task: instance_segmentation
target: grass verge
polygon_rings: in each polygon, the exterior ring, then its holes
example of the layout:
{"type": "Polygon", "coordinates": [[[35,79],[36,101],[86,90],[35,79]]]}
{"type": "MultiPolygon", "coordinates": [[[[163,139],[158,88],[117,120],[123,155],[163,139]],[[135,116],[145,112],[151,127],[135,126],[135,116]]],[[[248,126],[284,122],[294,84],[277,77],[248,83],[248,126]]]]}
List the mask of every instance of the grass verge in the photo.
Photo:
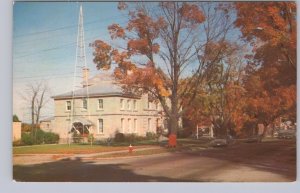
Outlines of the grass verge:
{"type": "MultiPolygon", "coordinates": [[[[70,146],[67,144],[56,144],[54,145],[40,145],[34,146],[14,147],[13,150],[13,154],[84,154],[97,153],[115,151],[123,150],[127,150],[129,148],[126,146],[108,146],[92,145],[94,146],[86,145],[79,145],[71,144],[70,146]]],[[[149,147],[149,146],[144,145],[142,146],[138,146],[134,148],[138,148],[149,147]]]]}

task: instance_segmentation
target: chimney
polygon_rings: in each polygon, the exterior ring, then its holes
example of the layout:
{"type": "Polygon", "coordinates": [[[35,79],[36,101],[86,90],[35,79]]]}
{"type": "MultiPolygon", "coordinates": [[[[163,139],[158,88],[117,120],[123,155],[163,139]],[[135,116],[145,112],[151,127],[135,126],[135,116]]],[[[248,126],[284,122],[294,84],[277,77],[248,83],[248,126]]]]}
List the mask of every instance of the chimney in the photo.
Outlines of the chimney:
{"type": "Polygon", "coordinates": [[[84,87],[88,86],[89,72],[89,68],[85,67],[82,68],[82,72],[83,82],[82,83],[83,87],[84,87]]]}

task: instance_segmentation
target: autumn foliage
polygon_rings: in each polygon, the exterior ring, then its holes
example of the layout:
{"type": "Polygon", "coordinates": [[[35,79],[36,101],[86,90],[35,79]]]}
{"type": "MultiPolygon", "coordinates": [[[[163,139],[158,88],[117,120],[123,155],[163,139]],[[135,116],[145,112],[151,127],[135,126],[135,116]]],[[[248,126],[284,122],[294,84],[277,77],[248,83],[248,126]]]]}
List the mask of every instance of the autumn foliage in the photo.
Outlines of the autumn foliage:
{"type": "Polygon", "coordinates": [[[175,135],[179,126],[177,121],[183,117],[194,123],[205,122],[214,125],[215,132],[226,136],[230,131],[240,135],[248,123],[263,123],[267,126],[280,116],[288,116],[295,117],[296,107],[296,4],[292,2],[239,2],[235,3],[199,2],[173,2],[129,3],[121,2],[117,5],[119,10],[128,15],[128,22],[124,25],[113,23],[107,27],[112,40],[122,45],[116,46],[97,39],[92,45],[94,49],[94,61],[98,69],[107,69],[114,68],[114,74],[116,78],[126,91],[139,95],[148,94],[150,98],[162,104],[165,116],[169,119],[169,132],[175,135]],[[238,39],[241,32],[242,38],[238,39]]]}

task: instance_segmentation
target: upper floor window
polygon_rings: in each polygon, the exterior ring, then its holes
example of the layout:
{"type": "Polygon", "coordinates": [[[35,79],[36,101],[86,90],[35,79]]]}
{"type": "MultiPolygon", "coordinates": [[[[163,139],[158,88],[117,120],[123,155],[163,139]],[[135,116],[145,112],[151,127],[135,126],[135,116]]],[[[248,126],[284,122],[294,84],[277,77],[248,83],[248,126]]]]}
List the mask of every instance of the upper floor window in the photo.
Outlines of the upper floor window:
{"type": "Polygon", "coordinates": [[[83,109],[87,109],[87,99],[85,97],[83,100],[82,98],[82,103],[83,109]]]}
{"type": "Polygon", "coordinates": [[[66,110],[69,111],[71,110],[71,101],[66,101],[66,110]]]}
{"type": "Polygon", "coordinates": [[[131,108],[130,100],[127,100],[127,109],[130,110],[131,108]]]}
{"type": "Polygon", "coordinates": [[[149,109],[153,108],[151,107],[151,103],[152,102],[148,101],[148,109],[149,109]]]}
{"type": "Polygon", "coordinates": [[[103,99],[98,99],[98,109],[103,109],[103,99]]]}
{"type": "Polygon", "coordinates": [[[120,99],[120,105],[121,109],[124,109],[124,99],[120,99]]]}

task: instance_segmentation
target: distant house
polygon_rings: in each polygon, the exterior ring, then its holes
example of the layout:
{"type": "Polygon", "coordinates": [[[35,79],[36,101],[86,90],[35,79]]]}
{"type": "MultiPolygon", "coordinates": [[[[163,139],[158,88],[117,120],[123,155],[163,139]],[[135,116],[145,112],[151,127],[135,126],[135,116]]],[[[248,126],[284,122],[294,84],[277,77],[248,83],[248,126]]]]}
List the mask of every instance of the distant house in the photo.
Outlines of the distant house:
{"type": "MultiPolygon", "coordinates": [[[[120,85],[116,84],[113,77],[107,74],[99,74],[85,82],[82,82],[83,87],[77,90],[64,93],[53,97],[55,104],[55,110],[54,119],[50,121],[52,125],[51,128],[52,132],[58,133],[63,140],[70,136],[70,131],[75,131],[82,134],[93,134],[94,137],[98,139],[114,137],[116,132],[120,132],[126,134],[133,133],[139,135],[146,135],[147,132],[156,132],[158,127],[164,127],[165,117],[162,112],[162,108],[160,105],[149,100],[147,95],[138,96],[128,93],[124,93],[120,85]]],[[[84,69],[87,70],[84,74],[88,74],[88,69],[84,69]]]]}
{"type": "Polygon", "coordinates": [[[54,117],[49,117],[40,121],[40,129],[41,129],[47,132],[52,132],[53,123],[54,119],[54,117]]]}

